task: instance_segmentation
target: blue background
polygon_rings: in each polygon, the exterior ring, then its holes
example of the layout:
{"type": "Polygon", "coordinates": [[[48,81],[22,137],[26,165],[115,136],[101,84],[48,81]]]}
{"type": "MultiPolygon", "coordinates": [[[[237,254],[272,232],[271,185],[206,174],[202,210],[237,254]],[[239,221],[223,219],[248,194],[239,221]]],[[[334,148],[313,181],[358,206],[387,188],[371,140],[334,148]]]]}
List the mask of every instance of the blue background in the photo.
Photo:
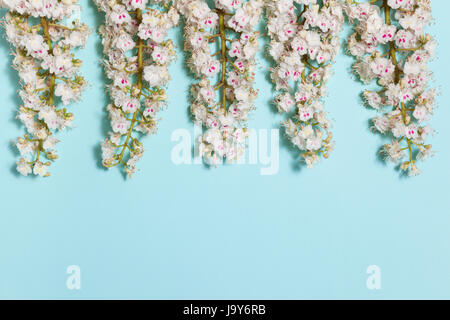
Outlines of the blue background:
{"type": "MultiPolygon", "coordinates": [[[[363,107],[358,94],[365,88],[348,75],[353,59],[342,54],[338,57],[325,106],[335,121],[336,150],[330,159],[322,162],[315,170],[297,169],[294,153],[282,142],[280,148],[280,172],[273,176],[260,176],[260,166],[249,165],[229,166],[211,170],[201,165],[176,166],[171,162],[172,132],[179,128],[193,129],[187,110],[188,106],[187,94],[190,78],[184,66],[181,50],[176,64],[171,67],[173,78],[169,88],[170,107],[163,112],[159,133],[145,140],[146,153],[139,165],[141,171],[131,180],[126,181],[118,170],[104,171],[99,164],[99,145],[108,127],[105,111],[104,79],[100,63],[101,47],[99,36],[94,33],[85,49],[77,53],[84,62],[83,73],[91,84],[81,103],[71,107],[76,116],[75,130],[60,134],[60,159],[51,167],[52,177],[46,180],[17,176],[14,166],[17,156],[10,141],[24,133],[24,128],[14,119],[18,104],[18,76],[12,68],[8,45],[2,33],[0,48],[0,89],[2,100],[0,111],[0,298],[85,298],[218,299],[222,298],[247,299],[354,298],[358,299],[401,298],[450,298],[450,175],[449,90],[448,36],[450,1],[434,0],[433,6],[436,22],[429,30],[439,41],[437,57],[431,66],[436,75],[433,85],[440,88],[439,107],[431,122],[438,134],[431,139],[438,155],[420,166],[425,174],[415,179],[401,178],[393,168],[377,159],[376,153],[384,140],[368,131],[368,120],[376,113],[363,107]],[[70,265],[81,266],[82,288],[78,292],[66,289],[66,268],[70,265]],[[382,273],[382,290],[368,291],[366,268],[372,264],[380,266],[382,273]]],[[[260,93],[250,128],[277,128],[281,119],[270,106],[272,87],[266,75],[269,64],[261,52],[257,83],[260,93]]],[[[90,0],[82,0],[83,20],[96,30],[102,18],[90,0]]],[[[176,42],[180,50],[182,41],[179,34],[176,42]]]]}

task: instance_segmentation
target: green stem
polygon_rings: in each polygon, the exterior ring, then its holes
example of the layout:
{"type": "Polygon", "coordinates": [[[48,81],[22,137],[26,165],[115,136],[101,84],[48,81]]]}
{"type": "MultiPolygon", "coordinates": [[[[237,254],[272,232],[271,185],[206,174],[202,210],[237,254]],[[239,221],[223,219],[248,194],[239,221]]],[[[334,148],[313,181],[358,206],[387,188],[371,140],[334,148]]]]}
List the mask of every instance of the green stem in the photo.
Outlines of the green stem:
{"type": "MultiPolygon", "coordinates": [[[[400,79],[400,71],[398,67],[398,63],[396,55],[396,49],[394,43],[390,42],[389,54],[395,67],[395,82],[398,83],[400,79]]],[[[388,0],[384,0],[383,2],[385,17],[385,22],[387,25],[391,25],[391,9],[388,4],[388,0]]],[[[406,127],[407,124],[407,109],[405,103],[401,103],[400,108],[403,122],[406,127]]],[[[411,165],[413,162],[412,141],[408,137],[406,141],[408,145],[409,157],[411,165]]]]}
{"type": "Polygon", "coordinates": [[[224,18],[225,14],[221,11],[218,12],[219,16],[219,28],[221,51],[222,70],[221,77],[221,83],[223,84],[220,89],[221,89],[222,93],[222,108],[225,114],[227,111],[226,86],[226,70],[228,59],[227,60],[226,49],[226,38],[224,18]]]}
{"type": "MultiPolygon", "coordinates": [[[[43,31],[44,35],[44,39],[45,39],[49,48],[49,54],[52,54],[53,50],[51,39],[49,32],[49,23],[46,18],[41,17],[40,20],[41,27],[43,31]]],[[[50,78],[49,91],[47,99],[47,104],[53,107],[54,99],[55,85],[55,81],[56,79],[54,74],[47,74],[50,78]]],[[[35,160],[32,162],[33,164],[39,162],[40,158],[41,152],[44,152],[43,145],[43,141],[39,139],[38,148],[35,160]]],[[[47,131],[49,131],[48,127],[44,122],[43,124],[47,127],[47,131]]]]}
{"type": "MultiPolygon", "coordinates": [[[[145,45],[143,40],[140,37],[137,43],[138,53],[137,52],[138,60],[138,68],[137,72],[139,93],[137,97],[139,101],[142,95],[143,83],[143,49],[145,45]]],[[[125,165],[123,159],[132,135],[135,125],[138,121],[137,117],[139,112],[135,111],[131,120],[130,128],[128,130],[125,142],[122,148],[122,150],[118,157],[117,162],[114,166],[116,166],[122,163],[125,165]]],[[[136,16],[139,23],[142,21],[142,12],[139,8],[136,13],[136,16]]]]}

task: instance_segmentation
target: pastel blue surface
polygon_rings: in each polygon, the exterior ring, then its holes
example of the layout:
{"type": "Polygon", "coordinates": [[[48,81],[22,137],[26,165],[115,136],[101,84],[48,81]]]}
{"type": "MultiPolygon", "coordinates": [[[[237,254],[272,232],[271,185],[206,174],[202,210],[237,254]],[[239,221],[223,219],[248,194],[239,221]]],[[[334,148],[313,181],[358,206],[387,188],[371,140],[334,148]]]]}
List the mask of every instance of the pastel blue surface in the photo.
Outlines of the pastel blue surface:
{"type": "MultiPolygon", "coordinates": [[[[204,299],[313,299],[450,298],[450,199],[449,66],[450,43],[448,37],[450,1],[432,0],[436,22],[429,30],[439,41],[437,58],[432,65],[435,75],[434,85],[440,88],[439,107],[431,122],[438,134],[431,139],[438,155],[420,166],[425,174],[413,179],[400,178],[397,172],[377,159],[376,152],[384,140],[368,131],[368,121],[375,113],[363,107],[359,95],[364,86],[349,77],[352,59],[342,54],[338,57],[326,104],[335,124],[336,152],[314,170],[296,169],[294,152],[281,142],[279,174],[261,177],[260,166],[250,165],[227,166],[211,170],[201,165],[175,165],[171,160],[171,152],[176,143],[171,141],[172,132],[179,128],[193,129],[188,112],[187,92],[190,81],[181,52],[177,61],[171,68],[173,79],[169,88],[170,107],[163,112],[159,133],[145,140],[146,153],[139,165],[140,170],[132,180],[125,181],[119,170],[104,171],[99,164],[99,145],[108,127],[105,111],[104,78],[100,64],[101,44],[97,34],[93,34],[85,50],[77,52],[84,62],[83,71],[91,85],[85,93],[82,102],[72,107],[76,117],[74,130],[60,135],[59,160],[51,167],[52,177],[47,179],[19,177],[13,169],[17,156],[10,142],[25,131],[14,118],[17,105],[18,76],[12,68],[8,45],[2,34],[0,45],[0,89],[2,100],[0,111],[0,298],[87,299],[95,298],[204,299]],[[70,265],[81,266],[82,287],[80,291],[66,289],[66,268],[70,265]],[[366,286],[368,265],[378,265],[382,272],[382,290],[369,291],[366,286]]],[[[269,63],[261,52],[257,83],[260,93],[250,124],[252,128],[277,128],[281,119],[270,107],[272,87],[266,75],[269,63]]],[[[83,19],[95,30],[102,20],[91,1],[82,0],[83,19]]],[[[181,39],[178,35],[177,46],[181,49],[181,39]]]]}

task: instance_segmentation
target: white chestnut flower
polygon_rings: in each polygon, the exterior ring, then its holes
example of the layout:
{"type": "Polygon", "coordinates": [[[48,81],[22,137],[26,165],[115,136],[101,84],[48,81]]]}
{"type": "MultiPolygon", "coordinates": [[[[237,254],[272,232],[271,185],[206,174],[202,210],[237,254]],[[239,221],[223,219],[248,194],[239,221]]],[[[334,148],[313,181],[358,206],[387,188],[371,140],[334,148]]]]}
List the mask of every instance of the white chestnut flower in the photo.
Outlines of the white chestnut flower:
{"type": "Polygon", "coordinates": [[[130,178],[136,171],[137,162],[142,158],[144,151],[143,144],[140,140],[140,136],[156,133],[159,120],[157,116],[159,111],[166,106],[168,98],[165,89],[170,80],[168,67],[175,58],[175,48],[173,41],[167,38],[170,29],[178,23],[179,16],[171,1],[162,0],[154,2],[154,7],[149,0],[118,0],[114,1],[94,0],[99,9],[105,13],[105,23],[100,29],[105,57],[104,59],[105,73],[111,82],[108,86],[108,90],[112,103],[107,106],[112,131],[101,145],[103,165],[107,168],[121,166],[130,178]]]}
{"type": "Polygon", "coordinates": [[[423,123],[429,120],[434,108],[435,89],[427,90],[428,81],[431,75],[427,63],[434,55],[436,43],[430,35],[424,33],[424,28],[432,21],[432,15],[430,1],[415,1],[389,0],[382,3],[346,1],[345,11],[354,24],[354,32],[349,38],[347,44],[349,53],[355,57],[354,71],[364,83],[370,84],[376,81],[381,88],[375,92],[366,90],[363,95],[368,105],[378,110],[382,113],[372,119],[374,131],[387,136],[393,140],[392,144],[385,145],[382,152],[388,160],[397,163],[404,158],[408,159],[400,165],[401,169],[411,177],[420,174],[416,161],[424,160],[433,154],[432,146],[426,143],[427,133],[432,131],[423,123]]]}
{"type": "Polygon", "coordinates": [[[55,132],[71,126],[74,116],[66,108],[71,102],[80,100],[83,90],[86,86],[86,81],[78,73],[81,66],[81,61],[75,58],[73,52],[75,48],[84,47],[90,33],[89,28],[77,20],[69,25],[65,24],[78,9],[77,0],[54,1],[56,0],[42,1],[2,0],[0,5],[8,10],[4,18],[4,26],[6,31],[7,39],[15,49],[13,67],[17,70],[22,83],[22,87],[19,94],[23,101],[23,105],[19,109],[17,117],[24,125],[28,133],[17,139],[16,145],[23,157],[17,163],[17,171],[25,176],[31,174],[47,177],[51,174],[48,172],[51,161],[57,160],[56,145],[59,141],[55,136],[55,132]],[[25,24],[30,28],[24,28],[25,24]]]}
{"type": "Polygon", "coordinates": [[[189,52],[188,65],[198,81],[192,84],[190,92],[192,98],[191,111],[194,121],[208,129],[199,139],[200,143],[200,152],[206,164],[214,166],[225,162],[230,163],[238,160],[245,152],[247,136],[245,128],[249,113],[253,108],[257,93],[253,88],[258,44],[257,40],[259,35],[255,27],[262,17],[264,1],[260,0],[215,0],[214,8],[210,8],[206,0],[179,0],[176,6],[185,18],[185,50],[189,52]],[[210,46],[210,42],[216,42],[217,46],[210,46]]]}
{"type": "Polygon", "coordinates": [[[312,168],[319,160],[321,156],[328,157],[333,148],[332,136],[330,131],[330,123],[321,103],[326,93],[326,85],[331,75],[331,66],[340,46],[338,37],[344,22],[343,9],[340,1],[330,0],[320,4],[315,0],[267,0],[268,32],[271,40],[268,52],[272,57],[276,65],[272,70],[271,77],[278,94],[274,100],[280,113],[289,113],[290,118],[283,124],[290,141],[301,152],[302,158],[308,167],[312,168]],[[293,108],[297,109],[294,115],[290,114],[293,108]]]}

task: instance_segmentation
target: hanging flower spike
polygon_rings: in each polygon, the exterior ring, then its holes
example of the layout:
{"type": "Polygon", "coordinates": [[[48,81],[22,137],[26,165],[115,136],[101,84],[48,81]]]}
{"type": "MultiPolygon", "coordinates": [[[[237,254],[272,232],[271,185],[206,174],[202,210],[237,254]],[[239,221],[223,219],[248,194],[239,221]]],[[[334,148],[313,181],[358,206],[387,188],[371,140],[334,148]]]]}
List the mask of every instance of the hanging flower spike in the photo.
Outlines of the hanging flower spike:
{"type": "Polygon", "coordinates": [[[426,137],[434,131],[424,123],[428,121],[433,112],[435,96],[435,89],[427,89],[427,84],[432,74],[427,67],[427,63],[434,55],[436,43],[430,35],[424,33],[424,29],[432,20],[430,0],[410,0],[406,1],[394,0],[382,0],[357,3],[353,1],[347,1],[346,12],[350,20],[356,21],[355,33],[349,37],[348,44],[349,53],[355,57],[354,71],[364,83],[369,84],[375,80],[382,89],[378,91],[365,90],[364,95],[367,105],[379,111],[382,115],[373,118],[373,130],[392,138],[392,143],[384,145],[381,152],[387,160],[400,164],[401,170],[411,176],[415,176],[421,173],[415,164],[419,160],[424,160],[433,155],[432,146],[426,143],[426,137]]]}
{"type": "Polygon", "coordinates": [[[130,178],[135,172],[137,162],[143,155],[144,149],[139,137],[157,132],[158,113],[167,103],[167,96],[164,88],[169,82],[170,78],[168,68],[170,64],[175,58],[176,54],[172,40],[166,40],[169,30],[178,24],[179,16],[171,1],[152,1],[151,8],[148,0],[123,0],[112,1],[96,0],[97,7],[106,13],[105,25],[100,28],[105,56],[104,63],[106,75],[112,81],[107,87],[112,103],[106,107],[111,121],[112,131],[102,144],[102,155],[104,167],[110,168],[122,165],[130,178]],[[152,6],[158,4],[161,9],[152,6]]]}
{"type": "Polygon", "coordinates": [[[254,109],[253,103],[257,96],[257,92],[252,87],[255,76],[254,71],[256,64],[255,58],[258,48],[258,38],[259,34],[255,29],[261,18],[264,4],[262,0],[243,1],[239,0],[216,0],[214,9],[210,8],[205,0],[180,0],[177,4],[180,12],[185,18],[185,50],[189,52],[188,64],[191,70],[199,81],[191,86],[191,93],[192,97],[191,112],[195,122],[207,129],[200,138],[200,152],[206,164],[217,166],[224,161],[230,163],[239,159],[245,152],[245,144],[248,136],[247,123],[249,112],[254,109]],[[211,84],[214,79],[218,79],[217,83],[211,84]]]}
{"type": "Polygon", "coordinates": [[[276,66],[271,69],[271,78],[279,94],[275,99],[275,103],[280,113],[290,114],[293,110],[296,114],[283,123],[288,137],[295,147],[301,151],[302,158],[310,169],[319,161],[321,155],[327,159],[334,146],[330,130],[331,124],[321,102],[326,94],[326,84],[332,73],[332,65],[335,57],[340,49],[339,37],[344,21],[341,2],[333,0],[320,2],[313,0],[267,0],[268,33],[271,39],[269,53],[276,62],[276,66]]]}
{"type": "Polygon", "coordinates": [[[78,47],[84,47],[90,32],[87,26],[76,20],[69,26],[62,22],[80,9],[75,1],[61,1],[53,0],[43,1],[3,0],[0,5],[9,10],[3,19],[3,23],[8,41],[15,48],[13,66],[18,71],[22,86],[19,94],[23,101],[23,105],[19,107],[18,118],[24,124],[28,133],[18,139],[15,143],[20,152],[21,157],[17,164],[17,170],[23,175],[33,174],[46,177],[51,175],[48,171],[51,162],[58,158],[55,149],[59,141],[55,136],[56,131],[71,127],[74,116],[64,108],[72,102],[80,100],[82,92],[86,86],[86,81],[77,73],[82,63],[76,59],[71,51],[78,47]]]}

